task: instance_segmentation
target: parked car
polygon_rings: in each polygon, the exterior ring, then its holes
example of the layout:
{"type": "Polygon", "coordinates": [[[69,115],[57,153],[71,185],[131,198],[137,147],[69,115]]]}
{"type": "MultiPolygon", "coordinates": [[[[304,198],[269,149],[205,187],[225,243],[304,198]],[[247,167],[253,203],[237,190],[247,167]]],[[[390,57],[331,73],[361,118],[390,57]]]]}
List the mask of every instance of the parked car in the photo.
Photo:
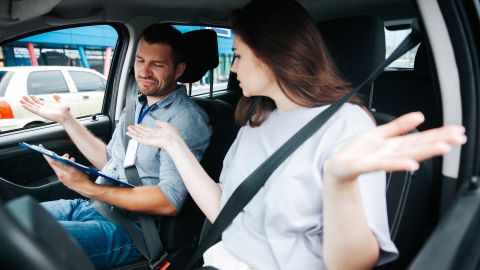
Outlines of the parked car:
{"type": "MultiPolygon", "coordinates": [[[[319,1],[299,0],[316,21],[343,76],[354,85],[363,80],[385,57],[383,30],[408,29],[414,20],[418,20],[423,33],[413,68],[388,68],[365,92],[367,107],[385,121],[409,111],[423,111],[427,121],[418,129],[423,130],[445,124],[457,124],[465,126],[469,142],[441,158],[426,161],[418,171],[404,173],[401,178],[389,180],[387,193],[389,222],[393,239],[400,251],[400,257],[382,269],[480,269],[480,142],[479,138],[480,108],[480,9],[478,0],[355,0],[319,1]]],[[[232,9],[243,6],[246,1],[234,0],[226,1],[204,0],[150,1],[108,0],[86,1],[67,0],[45,1],[24,0],[20,1],[0,1],[0,46],[21,57],[27,45],[22,40],[39,33],[102,24],[111,26],[118,35],[105,90],[105,99],[96,118],[82,118],[80,122],[101,139],[108,143],[125,104],[138,37],[142,30],[153,23],[168,22],[205,27],[229,27],[228,17],[232,9]]],[[[57,248],[64,239],[60,229],[54,224],[44,224],[33,214],[35,207],[26,207],[21,210],[14,204],[19,202],[4,192],[0,184],[0,268],[27,269],[79,269],[82,265],[69,264],[72,260],[86,257],[79,251],[57,248]]],[[[16,195],[26,191],[38,201],[75,197],[79,194],[71,194],[56,180],[52,171],[40,156],[22,150],[17,143],[24,141],[34,144],[41,144],[58,153],[70,153],[82,163],[82,157],[63,129],[58,124],[50,124],[39,127],[29,127],[25,121],[22,129],[0,134],[0,183],[8,181],[17,185],[16,195]]],[[[229,118],[241,93],[232,74],[225,89],[212,93],[209,98],[195,98],[197,102],[205,106],[214,125],[212,140],[202,163],[213,178],[217,177],[226,151],[231,143],[233,119],[229,118]]],[[[164,246],[170,254],[177,255],[171,261],[171,268],[182,269],[200,238],[204,217],[200,215],[193,202],[189,201],[176,218],[163,220],[160,234],[167,239],[164,246]]],[[[6,110],[6,99],[0,97],[1,116],[16,117],[15,109],[6,110]]],[[[149,269],[144,261],[138,261],[121,269],[149,269]]],[[[74,44],[61,46],[67,53],[74,44]]],[[[90,57],[103,55],[93,51],[90,57]]],[[[72,83],[71,93],[77,93],[72,83]]],[[[73,81],[65,75],[64,81],[73,81]]]]}
{"type": "Polygon", "coordinates": [[[106,77],[95,70],[78,67],[54,66],[27,66],[25,67],[8,67],[0,68],[0,132],[32,126],[48,122],[48,120],[42,118],[28,111],[22,107],[19,102],[22,96],[30,95],[46,100],[53,100],[53,94],[59,95],[62,101],[70,105],[73,115],[77,117],[95,114],[101,112],[106,84],[106,77]]]}

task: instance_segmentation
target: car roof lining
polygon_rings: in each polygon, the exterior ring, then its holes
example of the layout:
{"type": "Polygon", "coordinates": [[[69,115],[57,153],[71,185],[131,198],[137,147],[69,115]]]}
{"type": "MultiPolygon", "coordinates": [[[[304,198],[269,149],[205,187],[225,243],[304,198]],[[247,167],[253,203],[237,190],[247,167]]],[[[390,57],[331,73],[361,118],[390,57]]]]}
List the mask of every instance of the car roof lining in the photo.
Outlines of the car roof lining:
{"type": "MultiPolygon", "coordinates": [[[[222,26],[228,26],[229,22],[228,18],[231,10],[243,6],[248,0],[227,0],[223,1],[203,0],[185,0],[169,1],[145,0],[141,1],[119,0],[114,1],[104,0],[84,0],[80,1],[72,0],[48,0],[48,4],[44,4],[42,0],[43,10],[38,11],[33,18],[16,20],[9,19],[5,11],[0,12],[0,41],[20,35],[26,31],[33,31],[50,28],[54,26],[84,23],[112,22],[127,23],[134,17],[138,16],[157,17],[161,21],[169,21],[193,24],[206,24],[222,26]],[[60,2],[51,8],[55,2],[60,2]]],[[[377,0],[338,0],[334,1],[324,0],[298,0],[308,10],[316,21],[321,21],[343,17],[361,15],[378,15],[385,21],[389,21],[415,17],[417,13],[415,5],[411,0],[395,0],[391,1],[377,0]]],[[[0,0],[0,10],[8,10],[8,0],[0,0]]],[[[23,3],[34,2],[38,0],[17,0],[23,3]]]]}

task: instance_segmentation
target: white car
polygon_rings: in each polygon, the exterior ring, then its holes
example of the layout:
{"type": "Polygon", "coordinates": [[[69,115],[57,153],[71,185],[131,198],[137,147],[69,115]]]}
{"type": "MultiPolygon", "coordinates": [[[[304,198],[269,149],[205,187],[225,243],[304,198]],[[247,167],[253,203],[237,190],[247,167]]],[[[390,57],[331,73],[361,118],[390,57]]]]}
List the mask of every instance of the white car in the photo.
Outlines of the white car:
{"type": "Polygon", "coordinates": [[[63,101],[70,105],[72,114],[77,117],[91,115],[101,112],[106,84],[106,77],[95,70],[79,67],[57,66],[28,66],[24,67],[10,67],[0,68],[0,132],[36,125],[49,121],[29,112],[22,107],[19,102],[22,96],[33,95],[45,100],[53,100],[53,94],[57,94],[61,97],[63,101]]]}

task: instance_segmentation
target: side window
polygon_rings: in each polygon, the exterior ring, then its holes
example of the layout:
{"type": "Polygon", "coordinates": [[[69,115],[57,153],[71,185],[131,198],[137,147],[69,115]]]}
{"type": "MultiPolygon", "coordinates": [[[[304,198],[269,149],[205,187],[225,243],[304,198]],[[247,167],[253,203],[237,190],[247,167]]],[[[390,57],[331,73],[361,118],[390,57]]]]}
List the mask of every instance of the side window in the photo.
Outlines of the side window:
{"type": "Polygon", "coordinates": [[[60,71],[36,71],[29,74],[27,81],[27,85],[28,95],[40,95],[60,93],[68,93],[69,91],[68,87],[62,74],[60,71]]]}
{"type": "MultiPolygon", "coordinates": [[[[390,30],[387,28],[385,28],[386,50],[386,57],[388,57],[393,51],[403,40],[411,31],[411,29],[390,30]]],[[[414,69],[414,64],[415,56],[418,48],[418,44],[416,47],[412,49],[402,56],[390,64],[386,69],[414,69]]]]}
{"type": "Polygon", "coordinates": [[[12,77],[14,72],[8,71],[0,71],[0,97],[4,97],[5,95],[6,90],[12,77]]]}
{"type": "MultiPolygon", "coordinates": [[[[231,29],[223,28],[197,26],[175,25],[173,26],[183,33],[200,29],[213,29],[217,34],[219,64],[213,72],[213,92],[226,90],[230,71],[231,64],[233,60],[233,51],[232,53],[233,39],[234,35],[231,29]]],[[[208,71],[205,76],[197,82],[193,83],[191,95],[196,96],[206,94],[210,92],[210,76],[208,71]]]]}
{"type": "Polygon", "coordinates": [[[53,100],[53,94],[60,94],[62,101],[70,105],[70,112],[77,118],[102,113],[106,87],[109,75],[111,63],[115,54],[119,35],[118,31],[110,25],[94,25],[90,26],[73,27],[41,33],[0,45],[0,96],[1,108],[5,113],[0,114],[0,133],[31,127],[37,125],[50,122],[26,110],[18,103],[23,95],[41,95],[45,101],[53,100]]]}
{"type": "Polygon", "coordinates": [[[104,79],[97,75],[91,73],[80,71],[69,71],[70,76],[71,76],[73,81],[77,88],[78,93],[79,92],[90,91],[105,91],[106,83],[105,79],[104,79]]]}

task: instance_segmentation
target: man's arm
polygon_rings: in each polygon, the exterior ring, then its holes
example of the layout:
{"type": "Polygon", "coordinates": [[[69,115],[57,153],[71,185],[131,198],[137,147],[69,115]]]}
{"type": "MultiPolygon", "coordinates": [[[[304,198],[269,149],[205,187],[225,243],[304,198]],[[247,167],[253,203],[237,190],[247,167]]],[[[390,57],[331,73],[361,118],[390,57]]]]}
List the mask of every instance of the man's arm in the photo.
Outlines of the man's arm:
{"type": "MultiPolygon", "coordinates": [[[[146,213],[158,215],[176,215],[177,209],[171,204],[162,191],[160,187],[156,186],[146,186],[131,188],[127,188],[112,186],[99,185],[92,182],[86,174],[70,166],[47,157],[48,162],[54,170],[61,182],[69,188],[86,197],[104,202],[130,211],[146,213]]],[[[63,156],[68,158],[68,154],[63,156]]]]}
{"type": "Polygon", "coordinates": [[[63,126],[66,132],[83,155],[98,169],[102,169],[108,161],[106,147],[105,143],[96,137],[91,133],[82,125],[78,121],[70,112],[70,107],[61,102],[59,95],[54,95],[55,102],[45,101],[33,96],[24,96],[20,102],[23,107],[31,112],[44,118],[58,123],[63,126]]]}

